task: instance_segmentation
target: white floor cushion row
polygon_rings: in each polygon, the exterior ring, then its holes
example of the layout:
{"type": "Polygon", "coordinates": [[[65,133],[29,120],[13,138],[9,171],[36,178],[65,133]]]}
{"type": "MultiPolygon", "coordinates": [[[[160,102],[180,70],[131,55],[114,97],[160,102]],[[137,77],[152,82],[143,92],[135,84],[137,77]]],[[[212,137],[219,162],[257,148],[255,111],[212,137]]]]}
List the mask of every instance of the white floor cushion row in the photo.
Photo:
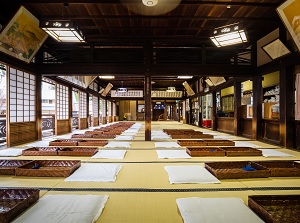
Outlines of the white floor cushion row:
{"type": "Polygon", "coordinates": [[[195,183],[210,184],[220,183],[220,181],[214,176],[204,167],[202,166],[192,165],[178,166],[180,165],[176,166],[166,166],[164,167],[167,172],[169,176],[169,180],[171,184],[191,183],[195,183]]]}
{"type": "Polygon", "coordinates": [[[132,135],[118,135],[113,139],[116,140],[133,140],[134,138],[134,136],[132,135]]]}
{"type": "Polygon", "coordinates": [[[192,158],[188,153],[187,155],[186,150],[156,150],[157,154],[159,159],[168,159],[185,158],[192,158]]]}
{"type": "Polygon", "coordinates": [[[83,163],[80,168],[79,168],[71,175],[64,180],[67,182],[73,182],[75,181],[80,182],[78,181],[85,182],[115,182],[116,180],[117,175],[121,169],[122,167],[121,165],[117,164],[110,164],[90,163],[83,163]]]}
{"type": "Polygon", "coordinates": [[[235,146],[238,147],[249,147],[258,148],[261,147],[257,145],[250,142],[240,141],[233,141],[235,142],[235,146]]]}
{"type": "Polygon", "coordinates": [[[116,147],[120,148],[124,148],[122,147],[126,148],[130,148],[131,142],[127,142],[115,141],[109,141],[109,143],[103,147],[110,148],[118,148],[116,147]]]}
{"type": "Polygon", "coordinates": [[[32,223],[36,222],[47,223],[92,223],[96,221],[100,216],[105,205],[108,199],[107,195],[98,196],[100,195],[78,195],[62,194],[60,195],[45,195],[44,197],[40,198],[38,202],[19,217],[12,223],[32,223]]]}
{"type": "Polygon", "coordinates": [[[97,158],[114,159],[124,159],[125,153],[126,155],[127,150],[101,150],[99,151],[93,156],[90,158],[97,158]]]}
{"type": "Polygon", "coordinates": [[[181,215],[185,223],[228,223],[242,223],[264,223],[249,207],[245,205],[242,199],[238,198],[201,198],[193,197],[191,198],[182,198],[176,199],[176,202],[181,215]]]}
{"type": "Polygon", "coordinates": [[[23,150],[25,150],[20,148],[16,149],[12,148],[8,148],[6,149],[0,150],[0,157],[13,157],[20,156],[22,153],[23,150]]]}
{"type": "Polygon", "coordinates": [[[261,150],[264,157],[294,157],[293,155],[289,154],[279,151],[277,151],[273,149],[258,149],[261,150]]]}
{"type": "Polygon", "coordinates": [[[180,145],[175,142],[154,142],[156,148],[162,148],[160,147],[165,148],[167,148],[178,147],[176,148],[181,147],[180,145]]]}

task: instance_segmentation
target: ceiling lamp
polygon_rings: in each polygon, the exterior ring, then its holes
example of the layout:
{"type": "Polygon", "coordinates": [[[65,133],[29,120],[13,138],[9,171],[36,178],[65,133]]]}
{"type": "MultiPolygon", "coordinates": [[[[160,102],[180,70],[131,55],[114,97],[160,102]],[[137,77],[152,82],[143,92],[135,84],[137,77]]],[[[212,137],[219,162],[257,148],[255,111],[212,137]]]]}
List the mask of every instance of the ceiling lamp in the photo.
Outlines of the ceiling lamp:
{"type": "Polygon", "coordinates": [[[46,32],[53,38],[59,42],[85,42],[84,37],[82,33],[78,28],[79,27],[74,26],[73,22],[69,20],[52,20],[48,21],[42,21],[40,25],[40,29],[41,28],[46,32]]]}
{"type": "Polygon", "coordinates": [[[221,47],[225,46],[232,45],[240,43],[247,42],[247,39],[245,31],[242,25],[238,23],[234,23],[236,24],[233,24],[217,28],[214,29],[212,38],[210,37],[213,42],[217,47],[221,47]]]}
{"type": "Polygon", "coordinates": [[[194,77],[192,76],[179,76],[176,78],[181,79],[192,79],[194,77]]]}
{"type": "Polygon", "coordinates": [[[100,79],[115,79],[115,76],[111,76],[110,75],[106,76],[99,76],[100,79]]]}
{"type": "Polygon", "coordinates": [[[158,1],[159,0],[142,0],[143,4],[146,6],[151,7],[157,5],[158,1]]]}

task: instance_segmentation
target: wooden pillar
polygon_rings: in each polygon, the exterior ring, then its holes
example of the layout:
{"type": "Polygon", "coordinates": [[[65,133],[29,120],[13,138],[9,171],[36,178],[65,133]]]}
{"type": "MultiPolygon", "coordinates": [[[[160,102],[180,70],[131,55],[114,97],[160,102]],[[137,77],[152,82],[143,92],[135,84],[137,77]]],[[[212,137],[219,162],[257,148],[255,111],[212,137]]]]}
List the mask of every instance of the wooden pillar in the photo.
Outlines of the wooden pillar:
{"type": "Polygon", "coordinates": [[[70,85],[68,88],[68,97],[69,105],[68,103],[69,116],[68,114],[69,118],[69,132],[72,132],[72,128],[73,122],[72,123],[73,117],[73,102],[72,97],[73,99],[72,94],[72,88],[70,85]]]}
{"type": "Polygon", "coordinates": [[[216,106],[216,91],[212,91],[212,117],[211,115],[212,121],[212,129],[213,131],[217,131],[217,120],[216,109],[217,111],[216,106]]]}
{"type": "Polygon", "coordinates": [[[234,86],[234,135],[241,135],[240,131],[241,109],[241,82],[235,81],[234,86]]]}
{"type": "Polygon", "coordinates": [[[151,141],[151,110],[152,106],[151,93],[151,77],[149,73],[145,78],[145,141],[151,141]]]}
{"type": "Polygon", "coordinates": [[[86,92],[86,111],[87,117],[86,118],[87,124],[87,128],[89,128],[89,117],[90,119],[89,112],[89,94],[90,93],[86,92]]]}
{"type": "Polygon", "coordinates": [[[40,140],[42,139],[42,76],[40,75],[36,75],[36,123],[37,135],[37,139],[40,140]]]}
{"type": "Polygon", "coordinates": [[[295,94],[294,90],[295,88],[294,75],[294,71],[293,67],[287,67],[283,64],[281,64],[280,73],[280,141],[281,145],[287,148],[293,148],[294,134],[294,110],[295,94]]]}
{"type": "Polygon", "coordinates": [[[252,90],[253,88],[253,109],[252,128],[252,138],[256,140],[258,140],[262,139],[262,97],[263,93],[262,86],[262,77],[260,76],[255,76],[252,83],[253,85],[252,90]]]}

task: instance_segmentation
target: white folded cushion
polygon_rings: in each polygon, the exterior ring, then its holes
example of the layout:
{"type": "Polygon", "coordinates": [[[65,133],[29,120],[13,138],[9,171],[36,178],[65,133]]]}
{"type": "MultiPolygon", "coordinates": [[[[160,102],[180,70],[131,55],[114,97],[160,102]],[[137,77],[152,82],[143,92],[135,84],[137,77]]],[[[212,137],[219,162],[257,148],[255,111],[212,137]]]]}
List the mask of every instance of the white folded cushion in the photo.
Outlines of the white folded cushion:
{"type": "Polygon", "coordinates": [[[0,150],[0,157],[11,157],[20,156],[22,153],[23,150],[25,150],[20,148],[20,149],[7,148],[7,149],[0,150]]]}
{"type": "Polygon", "coordinates": [[[245,205],[242,199],[238,198],[195,198],[180,198],[175,200],[179,209],[181,215],[185,223],[247,223],[263,223],[263,221],[250,209],[245,205]]]}
{"type": "Polygon", "coordinates": [[[90,163],[84,163],[74,173],[65,179],[66,182],[74,181],[95,182],[114,182],[116,181],[116,177],[120,170],[121,170],[122,166],[118,164],[110,164],[90,163]]]}
{"type": "Polygon", "coordinates": [[[99,151],[93,156],[90,158],[99,158],[116,159],[123,159],[127,150],[101,150],[99,151]]]}
{"type": "Polygon", "coordinates": [[[235,146],[238,147],[251,147],[258,148],[261,147],[250,142],[240,141],[233,141],[235,142],[235,146]]]}
{"type": "Polygon", "coordinates": [[[39,200],[36,204],[29,209],[13,222],[16,223],[33,223],[37,222],[44,223],[92,223],[96,221],[100,216],[105,205],[108,199],[107,195],[100,196],[98,195],[70,195],[62,194],[60,195],[46,195],[39,200]]]}
{"type": "Polygon", "coordinates": [[[187,154],[185,150],[156,150],[157,154],[158,154],[158,158],[162,159],[167,158],[167,159],[170,158],[192,158],[191,156],[187,154]]]}
{"type": "Polygon", "coordinates": [[[112,148],[121,147],[130,148],[131,142],[127,142],[115,141],[109,141],[107,145],[103,146],[107,148],[112,148]]]}
{"type": "Polygon", "coordinates": [[[289,154],[279,151],[278,151],[271,149],[258,149],[261,150],[264,157],[294,157],[293,155],[289,154]]]}
{"type": "Polygon", "coordinates": [[[156,148],[161,147],[169,148],[176,147],[180,147],[180,145],[179,145],[175,142],[155,142],[155,146],[156,148]]]}
{"type": "Polygon", "coordinates": [[[171,184],[184,183],[201,183],[205,184],[216,183],[220,183],[220,181],[214,176],[204,167],[202,166],[192,165],[178,166],[166,166],[164,167],[167,172],[169,176],[169,180],[171,184]]]}
{"type": "Polygon", "coordinates": [[[113,139],[118,140],[133,140],[134,136],[132,135],[118,135],[113,139]]]}

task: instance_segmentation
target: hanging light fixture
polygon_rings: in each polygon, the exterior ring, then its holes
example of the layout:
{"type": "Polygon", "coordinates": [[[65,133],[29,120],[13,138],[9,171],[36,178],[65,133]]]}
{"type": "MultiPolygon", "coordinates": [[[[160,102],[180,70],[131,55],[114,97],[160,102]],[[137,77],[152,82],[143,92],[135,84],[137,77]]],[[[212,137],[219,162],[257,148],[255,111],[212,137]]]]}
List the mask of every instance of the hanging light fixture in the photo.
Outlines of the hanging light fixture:
{"type": "Polygon", "coordinates": [[[210,37],[213,42],[217,47],[221,47],[225,46],[232,45],[240,43],[247,42],[247,38],[245,30],[242,24],[236,23],[233,24],[220,27],[214,29],[212,38],[210,37]]]}
{"type": "MultiPolygon", "coordinates": [[[[55,20],[49,20],[41,21],[40,25],[40,29],[41,28],[57,41],[60,42],[85,42],[85,39],[82,33],[78,28],[78,27],[73,24],[73,21],[66,19],[59,19],[55,20]]],[[[64,3],[65,11],[67,14],[68,5],[67,3],[64,3]]]]}
{"type": "Polygon", "coordinates": [[[151,7],[157,5],[158,1],[159,0],[142,0],[143,4],[146,6],[151,7]]]}

